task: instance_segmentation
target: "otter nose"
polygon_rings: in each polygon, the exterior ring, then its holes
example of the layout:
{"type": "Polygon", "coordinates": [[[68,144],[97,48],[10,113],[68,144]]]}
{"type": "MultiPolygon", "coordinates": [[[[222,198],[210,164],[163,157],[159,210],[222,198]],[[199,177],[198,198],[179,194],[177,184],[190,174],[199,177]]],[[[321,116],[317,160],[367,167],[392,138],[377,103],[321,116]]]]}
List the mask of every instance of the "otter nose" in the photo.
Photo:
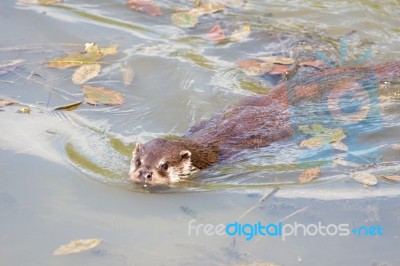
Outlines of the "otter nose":
{"type": "Polygon", "coordinates": [[[141,170],[140,173],[140,178],[145,181],[147,180],[151,180],[153,172],[152,174],[152,171],[146,170],[141,170]]]}

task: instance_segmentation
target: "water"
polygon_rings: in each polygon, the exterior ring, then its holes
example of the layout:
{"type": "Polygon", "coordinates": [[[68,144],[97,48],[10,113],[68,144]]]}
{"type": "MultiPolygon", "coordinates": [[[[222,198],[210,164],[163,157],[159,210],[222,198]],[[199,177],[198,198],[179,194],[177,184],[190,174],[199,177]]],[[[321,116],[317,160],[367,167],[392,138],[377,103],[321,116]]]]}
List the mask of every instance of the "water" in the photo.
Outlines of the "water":
{"type": "MultiPolygon", "coordinates": [[[[71,1],[51,7],[7,0],[0,3],[0,66],[17,59],[24,60],[0,75],[0,98],[13,99],[31,108],[31,114],[16,113],[21,105],[1,107],[0,165],[2,172],[0,180],[0,254],[2,264],[15,265],[204,265],[233,265],[270,262],[282,265],[336,265],[343,262],[354,265],[398,265],[400,261],[395,248],[399,237],[398,182],[384,179],[383,175],[398,175],[399,152],[391,146],[398,143],[399,121],[399,87],[397,83],[376,84],[380,92],[370,97],[374,114],[359,123],[330,122],[325,125],[330,129],[343,128],[349,133],[343,141],[350,149],[349,153],[334,151],[328,146],[315,150],[300,149],[298,143],[306,137],[300,130],[294,137],[257,150],[247,150],[224,162],[220,163],[169,189],[146,189],[130,184],[127,179],[131,151],[135,142],[144,142],[158,136],[183,134],[194,123],[212,116],[255,90],[265,93],[279,81],[275,76],[254,77],[243,74],[235,64],[239,61],[274,55],[281,55],[303,59],[319,56],[334,65],[374,64],[390,61],[399,57],[399,1],[393,1],[336,1],[328,3],[316,1],[292,1],[279,3],[272,1],[238,1],[224,12],[203,16],[195,29],[182,29],[171,24],[170,15],[177,9],[190,8],[193,4],[186,1],[157,1],[164,14],[154,17],[128,9],[124,1],[71,1]],[[66,52],[81,52],[86,42],[95,42],[101,46],[119,45],[119,54],[104,57],[101,74],[87,84],[100,85],[125,94],[125,104],[113,107],[82,105],[72,112],[54,111],[54,107],[82,100],[81,86],[71,83],[72,69],[60,70],[47,68],[45,62],[64,56],[66,52]],[[208,236],[200,231],[198,236],[189,233],[189,221],[196,219],[194,224],[265,223],[273,223],[334,224],[348,224],[352,228],[363,226],[382,226],[384,236],[292,236],[283,241],[278,237],[257,237],[247,242],[244,236],[208,236]],[[251,25],[251,36],[244,42],[217,43],[205,39],[205,35],[215,24],[219,20],[228,35],[245,24],[251,25]],[[101,238],[104,242],[96,249],[85,253],[60,257],[53,256],[51,252],[72,239],[101,238]],[[351,172],[365,170],[378,176],[378,186],[366,187],[351,179],[351,172]],[[312,183],[299,184],[298,178],[303,168],[321,167],[322,175],[312,183]],[[135,70],[135,79],[131,85],[124,87],[120,70],[123,63],[135,70]],[[333,158],[340,158],[363,165],[360,169],[332,164],[333,158]],[[259,203],[276,186],[281,188],[271,197],[259,203]]],[[[292,124],[313,122],[293,113],[292,124]]],[[[312,105],[309,110],[323,109],[330,107],[312,105]]]]}

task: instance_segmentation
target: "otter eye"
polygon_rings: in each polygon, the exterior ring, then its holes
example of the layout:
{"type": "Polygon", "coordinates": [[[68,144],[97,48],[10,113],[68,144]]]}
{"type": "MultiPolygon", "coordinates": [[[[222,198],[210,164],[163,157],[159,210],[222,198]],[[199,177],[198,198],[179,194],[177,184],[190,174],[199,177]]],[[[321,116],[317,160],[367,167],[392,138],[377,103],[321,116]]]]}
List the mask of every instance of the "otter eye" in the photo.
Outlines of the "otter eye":
{"type": "Polygon", "coordinates": [[[137,159],[135,163],[138,168],[141,164],[141,163],[140,159],[137,159]]]}
{"type": "Polygon", "coordinates": [[[169,167],[170,166],[166,163],[165,163],[161,165],[161,168],[165,171],[167,171],[169,167]]]}

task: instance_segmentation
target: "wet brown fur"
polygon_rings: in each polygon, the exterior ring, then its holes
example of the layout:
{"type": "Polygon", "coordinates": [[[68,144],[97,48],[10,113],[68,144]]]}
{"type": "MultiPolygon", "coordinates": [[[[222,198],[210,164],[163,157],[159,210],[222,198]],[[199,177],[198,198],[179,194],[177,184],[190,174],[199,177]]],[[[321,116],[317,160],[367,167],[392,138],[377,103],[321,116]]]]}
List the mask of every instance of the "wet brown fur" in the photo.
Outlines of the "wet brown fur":
{"type": "MultiPolygon", "coordinates": [[[[230,155],[236,151],[246,148],[255,148],[267,146],[273,142],[287,137],[292,134],[288,109],[290,105],[300,104],[303,100],[320,101],[336,86],[342,83],[375,77],[377,81],[385,81],[400,78],[400,62],[393,62],[369,67],[345,68],[329,69],[315,74],[301,75],[294,78],[294,80],[281,83],[267,95],[247,97],[231,108],[207,121],[202,121],[198,124],[191,127],[184,136],[176,138],[164,138],[153,140],[143,146],[151,153],[150,157],[159,159],[161,153],[168,157],[174,156],[183,150],[190,150],[190,159],[193,166],[197,169],[202,169],[230,155]]],[[[136,174],[131,174],[131,178],[137,181],[141,181],[136,174]]],[[[176,164],[186,161],[175,158],[176,164]]]]}

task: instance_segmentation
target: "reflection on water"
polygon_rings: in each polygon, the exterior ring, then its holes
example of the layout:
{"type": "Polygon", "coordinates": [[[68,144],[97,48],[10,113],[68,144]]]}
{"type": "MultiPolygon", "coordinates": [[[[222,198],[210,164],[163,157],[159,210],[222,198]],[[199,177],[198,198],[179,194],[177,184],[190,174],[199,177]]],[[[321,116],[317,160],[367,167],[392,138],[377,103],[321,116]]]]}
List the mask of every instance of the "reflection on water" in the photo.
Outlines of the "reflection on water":
{"type": "MultiPolygon", "coordinates": [[[[132,145],[166,135],[182,135],[195,123],[206,120],[247,96],[268,93],[280,82],[297,85],[299,73],[318,73],[321,61],[327,68],[370,65],[397,60],[400,54],[399,5],[398,1],[269,1],[230,1],[225,11],[201,16],[195,29],[184,29],[172,24],[171,13],[194,7],[194,1],[154,1],[163,10],[163,15],[154,17],[128,8],[123,0],[70,0],[56,5],[40,5],[19,1],[5,0],[0,5],[0,98],[17,100],[22,105],[0,106],[0,166],[3,171],[0,179],[1,241],[8,255],[6,261],[28,263],[20,254],[27,254],[37,259],[33,264],[42,265],[44,261],[59,265],[83,264],[88,265],[133,264],[200,265],[204,261],[219,265],[276,261],[281,264],[338,265],[345,255],[350,265],[396,265],[400,263],[394,249],[399,238],[398,181],[386,179],[385,176],[398,176],[400,115],[400,83],[373,79],[375,94],[369,94],[370,116],[346,116],[366,104],[365,94],[350,100],[340,93],[329,96],[323,104],[304,104],[292,110],[292,122],[297,134],[293,137],[259,149],[245,150],[171,187],[144,188],[127,182],[132,145]],[[282,241],[265,239],[248,242],[240,238],[187,238],[187,222],[194,218],[203,222],[226,223],[241,218],[245,212],[248,222],[277,221],[286,216],[308,222],[323,221],[330,223],[350,222],[356,225],[379,223],[388,233],[382,238],[312,238],[300,237],[282,241]],[[84,103],[72,111],[53,111],[55,107],[83,100],[82,88],[70,81],[74,70],[49,69],[45,63],[70,53],[80,53],[89,41],[105,47],[118,45],[119,54],[102,58],[102,71],[86,84],[106,87],[124,94],[125,102],[119,106],[91,105],[84,103]],[[288,66],[284,74],[250,76],[239,67],[239,63],[272,56],[290,57],[309,67],[288,66]],[[104,237],[105,243],[102,249],[62,260],[49,255],[59,244],[85,237],[104,237]],[[215,42],[207,39],[207,34],[219,22],[228,37],[245,26],[251,29],[250,35],[242,40],[215,42]],[[377,176],[378,186],[367,187],[352,180],[351,175],[361,170],[377,176]],[[307,168],[321,168],[322,174],[310,183],[300,184],[297,177],[307,168]],[[134,83],[125,87],[120,65],[131,67],[135,73],[134,83]],[[316,138],[324,144],[315,148],[300,147],[301,141],[316,138]],[[276,187],[281,188],[265,204],[261,199],[276,187]],[[23,106],[31,106],[31,114],[16,113],[23,106]],[[333,142],[341,142],[346,148],[332,149],[333,142]],[[347,135],[334,134],[341,128],[347,135]],[[21,247],[21,242],[34,249],[21,247]]],[[[350,82],[339,77],[338,91],[350,82]]],[[[368,88],[368,81],[360,84],[368,88]]]]}
{"type": "MultiPolygon", "coordinates": [[[[86,26],[75,36],[83,35],[87,26],[93,29],[105,29],[108,34],[102,36],[99,41],[120,45],[121,54],[105,59],[103,72],[90,83],[103,85],[126,94],[126,104],[117,107],[91,106],[85,105],[74,111],[77,117],[81,116],[94,121],[103,121],[102,126],[98,128],[79,123],[74,125],[79,137],[75,138],[69,136],[58,142],[56,149],[69,163],[90,177],[102,182],[128,186],[125,173],[129,166],[130,150],[134,142],[145,142],[155,137],[170,134],[182,134],[193,124],[202,119],[208,119],[249,92],[265,93],[278,83],[285,80],[285,75],[246,76],[237,65],[238,61],[277,55],[292,58],[300,62],[319,60],[331,67],[386,61],[379,54],[397,54],[398,50],[387,48],[400,40],[395,32],[389,33],[393,27],[387,27],[377,36],[366,30],[368,26],[359,23],[364,19],[368,22],[372,19],[360,15],[358,4],[343,2],[324,4],[314,2],[281,4],[238,1],[235,5],[228,3],[228,7],[222,12],[200,17],[200,22],[195,29],[181,29],[170,22],[168,13],[177,8],[191,8],[191,3],[159,3],[166,11],[167,15],[152,17],[132,11],[120,4],[101,1],[92,4],[77,1],[45,6],[20,3],[15,6],[20,10],[45,12],[45,16],[56,21],[54,28],[61,27],[67,30],[77,30],[74,24],[79,23],[86,26]],[[246,24],[251,30],[250,36],[242,40],[217,43],[207,40],[205,35],[216,21],[220,21],[227,36],[246,24]],[[131,86],[123,88],[119,68],[122,63],[134,68],[136,78],[131,86]],[[348,25],[345,32],[332,14],[344,4],[343,15],[353,15],[347,21],[348,25]],[[324,19],[327,15],[333,21],[324,19]],[[322,17],[318,12],[325,12],[322,17]]],[[[297,136],[293,139],[254,151],[248,150],[199,174],[177,186],[201,189],[231,188],[242,187],[248,188],[275,185],[298,185],[297,177],[303,169],[319,167],[323,168],[323,176],[316,182],[326,182],[344,177],[354,170],[337,167],[331,162],[337,157],[346,158],[346,153],[331,150],[326,145],[315,149],[305,149],[298,146],[302,139],[310,135],[297,136]]],[[[21,80],[30,78],[32,85],[40,91],[36,95],[47,95],[46,108],[81,98],[79,88],[70,83],[68,71],[56,71],[40,67],[30,60],[14,71],[17,77],[2,76],[13,81],[22,101],[32,104],[32,94],[18,89],[21,80]],[[32,74],[37,72],[40,76],[32,78],[32,74]]],[[[30,43],[21,43],[15,48],[3,46],[3,51],[8,53],[10,58],[30,55],[38,60],[44,61],[60,56],[59,50],[74,52],[80,48],[54,40],[49,44],[36,44],[42,40],[38,39],[30,43]]],[[[351,138],[353,125],[343,128],[348,134],[343,141],[350,149],[349,154],[366,167],[373,162],[376,169],[385,168],[383,160],[375,161],[373,148],[378,149],[380,154],[391,153],[390,144],[397,143],[395,139],[386,138],[386,146],[375,144],[362,148],[355,137],[351,138]]],[[[323,104],[312,104],[292,115],[291,121],[294,130],[303,123],[314,124],[323,124],[332,129],[342,126],[327,122],[331,118],[323,115],[323,104]],[[316,114],[316,119],[311,121],[310,111],[316,114]]],[[[383,135],[387,128],[397,130],[398,119],[392,114],[390,121],[386,121],[385,111],[382,116],[383,125],[369,125],[363,131],[379,130],[383,135]]],[[[391,12],[387,5],[374,5],[366,1],[363,6],[376,20],[391,12]]],[[[375,143],[376,134],[365,139],[364,135],[356,136],[366,142],[375,143]]],[[[368,98],[374,100],[370,105],[377,110],[378,96],[368,98]]],[[[287,85],[300,83],[290,76],[287,85]]],[[[6,89],[4,95],[16,96],[14,92],[6,89]]],[[[381,23],[391,24],[395,19],[391,17],[381,23]]],[[[312,66],[300,70],[317,71],[312,66]]],[[[385,99],[393,106],[397,102],[385,99]]],[[[98,41],[86,37],[85,41],[98,41]]],[[[71,38],[70,43],[76,42],[76,38],[71,38]]],[[[391,90],[399,90],[395,85],[391,90]]]]}

